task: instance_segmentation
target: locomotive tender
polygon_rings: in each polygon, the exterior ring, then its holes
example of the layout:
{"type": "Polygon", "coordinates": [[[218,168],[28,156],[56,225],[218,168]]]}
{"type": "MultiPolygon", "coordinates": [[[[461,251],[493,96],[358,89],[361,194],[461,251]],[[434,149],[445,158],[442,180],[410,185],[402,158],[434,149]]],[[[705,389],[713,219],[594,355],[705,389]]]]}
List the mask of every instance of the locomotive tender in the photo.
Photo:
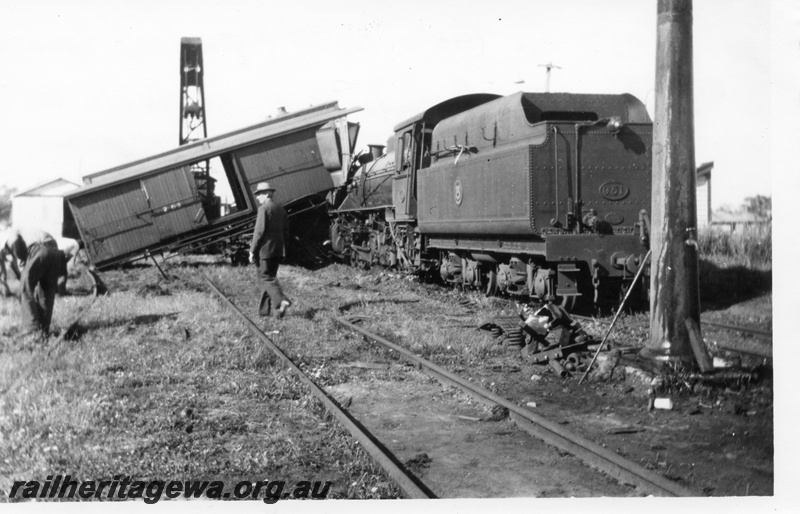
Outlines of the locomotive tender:
{"type": "Polygon", "coordinates": [[[569,309],[580,299],[600,304],[617,299],[627,288],[647,252],[651,193],[652,123],[643,104],[633,96],[519,92],[505,97],[487,94],[466,95],[446,100],[397,125],[384,153],[381,146],[359,159],[361,164],[348,183],[347,195],[336,210],[331,229],[331,247],[359,267],[380,264],[439,275],[443,281],[463,287],[480,288],[490,295],[500,292],[558,302],[569,309]]]}

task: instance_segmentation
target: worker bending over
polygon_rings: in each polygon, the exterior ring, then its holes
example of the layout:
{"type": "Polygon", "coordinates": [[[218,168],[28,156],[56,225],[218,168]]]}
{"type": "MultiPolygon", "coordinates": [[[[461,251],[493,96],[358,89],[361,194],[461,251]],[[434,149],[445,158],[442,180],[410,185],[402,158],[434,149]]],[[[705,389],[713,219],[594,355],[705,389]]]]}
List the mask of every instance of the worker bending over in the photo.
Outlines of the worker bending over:
{"type": "Polygon", "coordinates": [[[3,257],[10,255],[15,266],[14,260],[18,261],[22,269],[20,278],[21,286],[20,296],[24,329],[24,334],[37,334],[48,336],[62,260],[55,240],[49,233],[36,229],[11,229],[2,249],[3,257]]]}

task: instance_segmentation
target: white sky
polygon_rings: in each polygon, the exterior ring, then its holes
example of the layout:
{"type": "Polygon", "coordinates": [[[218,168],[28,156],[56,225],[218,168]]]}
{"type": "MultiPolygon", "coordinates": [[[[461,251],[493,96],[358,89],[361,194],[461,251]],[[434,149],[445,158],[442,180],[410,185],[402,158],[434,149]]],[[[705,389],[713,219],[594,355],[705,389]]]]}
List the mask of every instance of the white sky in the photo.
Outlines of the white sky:
{"type": "MultiPolygon", "coordinates": [[[[655,80],[656,0],[459,0],[407,0],[381,3],[360,0],[314,1],[213,1],[5,0],[0,5],[0,184],[23,189],[58,176],[72,179],[178,146],[179,118],[179,52],[181,36],[203,38],[207,126],[210,137],[261,121],[284,105],[290,111],[334,99],[344,107],[361,106],[366,110],[350,118],[363,124],[358,147],[384,142],[395,124],[446,98],[472,92],[544,91],[546,62],[563,67],[552,72],[551,91],[582,93],[632,93],[645,102],[652,113],[655,80]]],[[[696,163],[714,161],[712,205],[739,204],[745,196],[773,193],[771,180],[782,170],[798,171],[796,156],[784,127],[787,104],[796,107],[800,36],[796,30],[800,1],[694,0],[696,163]],[[791,144],[770,144],[781,136],[791,144]]]]}

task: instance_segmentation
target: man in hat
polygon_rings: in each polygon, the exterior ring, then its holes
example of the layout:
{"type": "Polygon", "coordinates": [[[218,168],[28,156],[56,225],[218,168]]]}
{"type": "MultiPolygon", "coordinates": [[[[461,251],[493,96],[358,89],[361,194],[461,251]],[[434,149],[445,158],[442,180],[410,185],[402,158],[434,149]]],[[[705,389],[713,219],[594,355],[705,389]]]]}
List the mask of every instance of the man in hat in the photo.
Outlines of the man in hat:
{"type": "Polygon", "coordinates": [[[55,240],[51,235],[41,230],[27,229],[12,229],[2,247],[3,260],[7,254],[20,263],[22,270],[20,278],[21,286],[20,296],[23,321],[27,333],[47,336],[49,332],[62,258],[55,240]]]}
{"type": "Polygon", "coordinates": [[[254,195],[260,204],[250,250],[250,262],[255,263],[257,258],[259,278],[263,281],[264,286],[259,304],[259,315],[264,316],[269,316],[272,304],[277,306],[276,312],[279,318],[283,317],[291,303],[284,295],[277,278],[277,273],[281,258],[285,255],[285,241],[288,236],[287,214],[283,208],[272,200],[275,190],[268,182],[262,182],[257,185],[254,195]]]}

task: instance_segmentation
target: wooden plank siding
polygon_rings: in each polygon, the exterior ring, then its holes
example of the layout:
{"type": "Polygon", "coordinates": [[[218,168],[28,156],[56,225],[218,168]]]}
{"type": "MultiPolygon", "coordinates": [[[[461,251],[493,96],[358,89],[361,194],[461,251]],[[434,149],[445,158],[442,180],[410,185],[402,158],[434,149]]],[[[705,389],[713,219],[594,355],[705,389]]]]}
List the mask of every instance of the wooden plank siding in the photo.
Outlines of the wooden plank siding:
{"type": "Polygon", "coordinates": [[[315,135],[317,128],[313,127],[278,139],[267,140],[238,150],[233,152],[243,176],[252,189],[260,182],[267,181],[276,189],[274,199],[278,204],[283,204],[333,189],[333,182],[330,174],[323,164],[315,135]]]}

